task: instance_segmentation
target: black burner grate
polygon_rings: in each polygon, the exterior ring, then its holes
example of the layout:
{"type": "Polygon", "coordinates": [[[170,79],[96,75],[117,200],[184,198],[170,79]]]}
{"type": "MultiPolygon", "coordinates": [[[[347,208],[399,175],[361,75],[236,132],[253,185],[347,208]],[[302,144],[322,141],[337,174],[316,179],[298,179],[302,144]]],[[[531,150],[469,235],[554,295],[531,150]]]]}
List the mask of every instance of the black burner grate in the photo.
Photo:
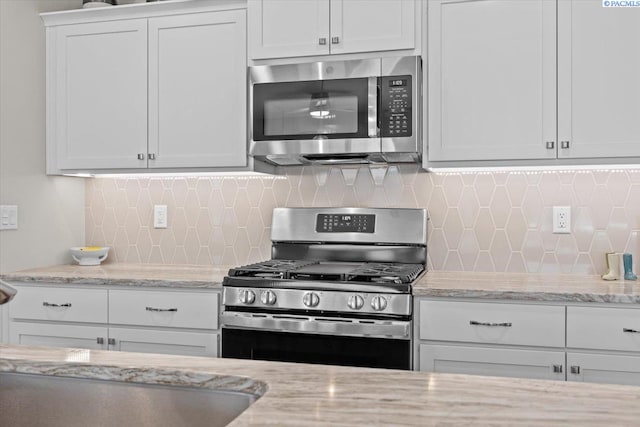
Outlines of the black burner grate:
{"type": "Polygon", "coordinates": [[[290,260],[271,260],[236,268],[229,270],[229,276],[235,276],[277,279],[309,280],[334,282],[338,281],[353,282],[396,284],[403,284],[412,283],[424,269],[424,265],[418,264],[388,263],[328,263],[316,261],[290,260]]]}

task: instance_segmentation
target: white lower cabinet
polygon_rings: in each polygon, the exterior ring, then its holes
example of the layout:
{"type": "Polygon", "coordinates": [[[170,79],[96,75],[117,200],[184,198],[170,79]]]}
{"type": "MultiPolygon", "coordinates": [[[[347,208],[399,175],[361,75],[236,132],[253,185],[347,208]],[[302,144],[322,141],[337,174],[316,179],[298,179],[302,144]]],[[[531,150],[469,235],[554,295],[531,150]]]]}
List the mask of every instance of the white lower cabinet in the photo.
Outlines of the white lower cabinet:
{"type": "Polygon", "coordinates": [[[507,301],[473,302],[442,298],[415,298],[416,341],[414,351],[415,369],[432,372],[577,381],[615,384],[640,385],[640,308],[631,304],[575,304],[557,305],[507,301]]]}
{"type": "Polygon", "coordinates": [[[115,289],[94,289],[77,287],[41,286],[13,284],[18,290],[18,294],[9,308],[9,343],[14,344],[110,350],[181,355],[217,357],[219,353],[219,332],[218,327],[219,293],[215,291],[191,291],[156,289],[151,288],[131,290],[115,289]]]}
{"type": "Polygon", "coordinates": [[[28,322],[12,321],[10,327],[10,344],[41,346],[60,347],[90,349],[106,350],[108,341],[108,328],[105,326],[92,326],[61,324],[55,324],[28,322]]]}
{"type": "Polygon", "coordinates": [[[419,350],[420,358],[420,370],[424,371],[461,374],[465,374],[523,378],[565,380],[565,356],[564,351],[550,351],[492,348],[468,346],[436,345],[430,344],[420,344],[419,350]]]}
{"type": "Polygon", "coordinates": [[[567,352],[567,380],[572,381],[616,384],[631,385],[640,385],[640,355],[635,356],[629,355],[599,354],[589,353],[567,352]]]}
{"type": "Polygon", "coordinates": [[[219,335],[216,333],[211,333],[176,331],[162,331],[141,329],[125,328],[116,328],[110,327],[109,331],[110,345],[112,350],[144,353],[154,353],[191,356],[201,356],[218,357],[218,347],[219,335]]]}
{"type": "Polygon", "coordinates": [[[471,302],[437,299],[416,299],[416,307],[418,329],[417,366],[420,371],[511,377],[565,380],[565,355],[564,351],[565,311],[564,306],[495,302],[471,302]]]}

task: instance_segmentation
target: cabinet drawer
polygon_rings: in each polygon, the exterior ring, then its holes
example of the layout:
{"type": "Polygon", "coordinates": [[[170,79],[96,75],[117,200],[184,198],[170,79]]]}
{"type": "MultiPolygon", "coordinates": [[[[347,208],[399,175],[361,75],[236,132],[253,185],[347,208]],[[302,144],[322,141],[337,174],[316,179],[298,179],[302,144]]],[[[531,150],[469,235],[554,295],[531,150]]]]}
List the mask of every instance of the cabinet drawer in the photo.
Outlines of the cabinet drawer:
{"type": "Polygon", "coordinates": [[[640,309],[628,308],[573,307],[569,306],[567,310],[567,347],[576,348],[613,350],[632,351],[640,351],[640,309]]]}
{"type": "Polygon", "coordinates": [[[464,342],[538,346],[559,347],[564,347],[565,339],[565,308],[561,306],[549,306],[518,304],[481,303],[467,302],[436,301],[419,301],[419,310],[420,316],[419,323],[420,331],[419,336],[421,340],[456,341],[464,342]]]}
{"type": "Polygon", "coordinates": [[[19,319],[76,322],[107,323],[107,307],[108,301],[106,289],[80,289],[45,287],[18,287],[18,294],[9,306],[11,319],[19,319]]]}
{"type": "Polygon", "coordinates": [[[218,305],[219,297],[218,293],[176,292],[147,290],[141,291],[113,290],[109,292],[109,314],[110,324],[118,324],[171,327],[207,329],[218,329],[218,305]]]}

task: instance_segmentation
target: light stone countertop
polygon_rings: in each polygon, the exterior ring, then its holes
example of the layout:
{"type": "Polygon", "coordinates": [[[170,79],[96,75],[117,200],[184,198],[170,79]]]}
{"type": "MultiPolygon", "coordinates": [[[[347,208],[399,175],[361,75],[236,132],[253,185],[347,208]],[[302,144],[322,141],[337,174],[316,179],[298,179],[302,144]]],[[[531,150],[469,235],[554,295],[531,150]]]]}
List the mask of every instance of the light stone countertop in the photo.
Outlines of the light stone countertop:
{"type": "Polygon", "coordinates": [[[413,295],[417,297],[447,297],[481,299],[495,299],[533,301],[640,304],[640,281],[604,281],[598,276],[575,275],[569,274],[563,275],[512,273],[453,272],[432,271],[422,276],[413,287],[413,295]]]}
{"type": "Polygon", "coordinates": [[[65,284],[152,287],[159,287],[213,289],[221,289],[222,281],[231,266],[176,265],[165,265],[147,264],[107,263],[97,266],[60,265],[24,270],[0,275],[0,279],[10,282],[16,282],[40,284],[65,284]]]}
{"type": "Polygon", "coordinates": [[[0,371],[167,384],[247,392],[261,397],[233,422],[231,426],[312,426],[335,425],[345,426],[436,425],[499,425],[568,426],[637,425],[640,418],[640,387],[507,378],[425,373],[419,372],[241,360],[143,354],[120,352],[0,345],[0,371]]]}
{"type": "MultiPolygon", "coordinates": [[[[482,299],[494,299],[551,302],[574,302],[640,304],[640,281],[604,281],[598,276],[577,275],[508,273],[459,272],[431,271],[422,276],[413,287],[413,295],[419,297],[444,297],[482,299]]],[[[91,285],[220,289],[223,278],[232,266],[170,265],[108,263],[98,266],[60,265],[26,270],[0,275],[0,279],[10,282],[91,285]]]]}

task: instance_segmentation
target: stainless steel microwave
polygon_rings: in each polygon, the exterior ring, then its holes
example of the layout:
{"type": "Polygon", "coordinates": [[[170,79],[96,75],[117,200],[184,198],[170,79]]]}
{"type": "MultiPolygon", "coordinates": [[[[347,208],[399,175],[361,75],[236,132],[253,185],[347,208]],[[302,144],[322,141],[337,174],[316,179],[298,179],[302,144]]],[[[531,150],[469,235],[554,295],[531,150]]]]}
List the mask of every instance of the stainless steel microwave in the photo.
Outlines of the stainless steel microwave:
{"type": "Polygon", "coordinates": [[[422,153],[421,130],[421,61],[418,56],[339,61],[317,62],[291,65],[255,66],[250,68],[249,130],[250,154],[256,158],[277,165],[378,163],[395,162],[418,162],[422,153]]]}

